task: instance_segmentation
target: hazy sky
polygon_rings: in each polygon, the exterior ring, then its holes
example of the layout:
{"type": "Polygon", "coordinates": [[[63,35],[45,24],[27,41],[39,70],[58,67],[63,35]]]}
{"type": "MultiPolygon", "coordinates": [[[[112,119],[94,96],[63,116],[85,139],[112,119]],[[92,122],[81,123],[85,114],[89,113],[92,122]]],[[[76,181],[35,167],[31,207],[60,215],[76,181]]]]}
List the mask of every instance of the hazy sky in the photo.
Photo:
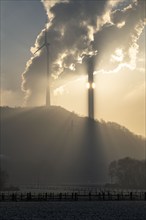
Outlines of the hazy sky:
{"type": "Polygon", "coordinates": [[[145,9],[144,0],[122,0],[112,1],[106,0],[86,1],[88,0],[46,1],[33,0],[25,1],[5,0],[1,2],[1,105],[18,106],[25,104],[28,105],[44,105],[45,99],[45,88],[44,84],[46,71],[45,64],[46,51],[44,49],[34,57],[32,53],[43,43],[44,37],[44,29],[48,13],[48,39],[51,44],[50,48],[51,52],[51,61],[52,65],[51,72],[52,76],[51,89],[51,100],[53,105],[60,105],[69,110],[74,111],[82,115],[87,115],[87,96],[86,81],[87,67],[84,57],[90,55],[95,55],[96,60],[95,69],[95,79],[96,85],[95,94],[95,115],[98,120],[103,119],[107,121],[113,121],[123,125],[136,133],[145,135],[145,39],[145,9]]]}

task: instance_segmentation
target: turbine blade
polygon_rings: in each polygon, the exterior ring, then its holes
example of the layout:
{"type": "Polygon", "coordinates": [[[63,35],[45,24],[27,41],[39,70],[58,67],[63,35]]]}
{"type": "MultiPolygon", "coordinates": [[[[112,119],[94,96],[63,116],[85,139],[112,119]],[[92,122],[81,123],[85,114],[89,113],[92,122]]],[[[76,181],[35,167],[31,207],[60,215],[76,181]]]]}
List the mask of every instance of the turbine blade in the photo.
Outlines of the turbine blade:
{"type": "Polygon", "coordinates": [[[35,54],[45,46],[46,46],[45,43],[41,46],[41,47],[37,49],[34,53],[35,54]]]}

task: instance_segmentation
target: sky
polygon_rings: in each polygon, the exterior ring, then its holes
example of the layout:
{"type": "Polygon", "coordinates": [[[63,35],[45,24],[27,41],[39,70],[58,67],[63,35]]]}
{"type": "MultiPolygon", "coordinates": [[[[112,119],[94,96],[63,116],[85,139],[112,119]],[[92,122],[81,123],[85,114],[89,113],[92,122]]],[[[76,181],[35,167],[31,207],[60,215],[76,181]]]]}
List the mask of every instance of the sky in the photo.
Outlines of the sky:
{"type": "Polygon", "coordinates": [[[46,24],[47,21],[47,30],[48,40],[50,44],[51,82],[51,101],[52,105],[61,106],[82,116],[87,115],[87,90],[86,86],[87,78],[87,67],[86,58],[92,55],[95,59],[94,76],[96,86],[95,91],[95,118],[99,120],[113,121],[125,126],[134,133],[146,136],[145,131],[145,29],[145,4],[144,0],[119,0],[115,1],[105,0],[100,1],[98,0],[91,1],[85,0],[58,0],[54,1],[38,0],[1,0],[1,31],[0,35],[1,39],[1,106],[37,106],[45,104],[46,56],[46,52],[44,48],[34,56],[33,53],[43,44],[46,24]]]}

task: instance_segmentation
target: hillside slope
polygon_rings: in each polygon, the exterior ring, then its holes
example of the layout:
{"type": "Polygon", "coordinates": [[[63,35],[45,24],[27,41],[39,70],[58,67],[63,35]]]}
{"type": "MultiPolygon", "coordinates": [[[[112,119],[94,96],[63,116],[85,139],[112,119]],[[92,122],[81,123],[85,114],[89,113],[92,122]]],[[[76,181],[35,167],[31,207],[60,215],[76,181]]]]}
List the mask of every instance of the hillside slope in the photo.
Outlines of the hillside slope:
{"type": "Polygon", "coordinates": [[[36,183],[37,181],[41,184],[68,182],[87,182],[91,181],[96,182],[103,182],[107,180],[108,168],[109,163],[113,160],[128,156],[133,158],[142,159],[144,158],[144,151],[145,139],[135,135],[125,128],[115,123],[109,122],[108,123],[89,120],[87,117],[81,117],[60,107],[52,107],[48,108],[44,107],[28,108],[15,108],[1,107],[1,159],[3,168],[7,170],[10,176],[10,182],[14,184],[36,183]]]}

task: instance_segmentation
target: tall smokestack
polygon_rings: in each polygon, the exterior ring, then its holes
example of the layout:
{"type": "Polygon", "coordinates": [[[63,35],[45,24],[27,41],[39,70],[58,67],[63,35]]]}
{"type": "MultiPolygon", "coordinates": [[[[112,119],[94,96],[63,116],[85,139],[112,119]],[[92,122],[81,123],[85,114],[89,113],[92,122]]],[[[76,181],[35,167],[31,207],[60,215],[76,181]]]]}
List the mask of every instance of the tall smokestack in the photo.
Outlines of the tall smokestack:
{"type": "Polygon", "coordinates": [[[47,85],[46,94],[46,107],[50,107],[50,90],[49,85],[47,85]]]}
{"type": "Polygon", "coordinates": [[[92,119],[94,119],[94,87],[95,89],[94,76],[93,74],[94,70],[94,58],[92,57],[88,59],[88,117],[92,119]]]}

